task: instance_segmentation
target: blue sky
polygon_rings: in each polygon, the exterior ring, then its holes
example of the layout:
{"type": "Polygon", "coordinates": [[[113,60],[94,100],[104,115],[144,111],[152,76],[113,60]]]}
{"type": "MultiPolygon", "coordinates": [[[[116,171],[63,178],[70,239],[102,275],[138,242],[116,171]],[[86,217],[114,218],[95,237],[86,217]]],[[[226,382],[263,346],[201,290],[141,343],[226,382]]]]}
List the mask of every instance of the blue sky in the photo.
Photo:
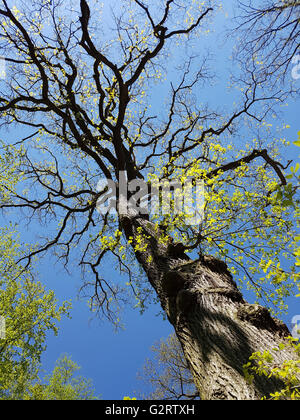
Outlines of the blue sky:
{"type": "MultiPolygon", "coordinates": [[[[167,337],[174,329],[158,315],[159,307],[153,305],[142,317],[138,311],[128,307],[123,314],[124,331],[115,332],[112,325],[105,321],[101,322],[97,319],[93,319],[86,302],[77,298],[81,282],[80,274],[75,269],[73,275],[69,276],[60,265],[55,265],[52,257],[47,256],[39,264],[40,280],[49,288],[54,290],[60,302],[71,299],[73,304],[71,319],[63,319],[60,325],[60,331],[58,337],[50,335],[47,340],[47,349],[42,359],[43,368],[47,372],[52,370],[55,362],[63,353],[67,353],[82,367],[81,374],[92,379],[97,393],[102,395],[103,399],[120,399],[128,395],[133,396],[134,390],[142,390],[143,384],[136,380],[137,373],[142,367],[146,358],[151,356],[150,349],[154,342],[167,337]]],[[[228,58],[231,54],[230,49],[218,37],[214,52],[216,59],[213,69],[217,72],[218,82],[214,87],[206,88],[199,92],[199,96],[209,96],[210,103],[215,103],[225,107],[232,104],[234,98],[224,87],[224,81],[227,75],[228,58]]],[[[283,120],[292,127],[285,133],[291,143],[296,140],[300,125],[299,104],[291,101],[289,106],[285,108],[283,120]]],[[[289,301],[289,314],[284,317],[284,321],[289,325],[294,315],[300,314],[299,300],[292,297],[289,301]]],[[[38,225],[29,231],[22,229],[22,240],[28,240],[36,228],[38,233],[38,225]]],[[[291,159],[297,159],[298,149],[292,145],[288,152],[291,159]]],[[[2,133],[2,137],[9,137],[11,141],[17,140],[16,132],[2,133]]],[[[107,266],[107,273],[111,276],[118,276],[117,272],[107,266]]],[[[155,100],[160,102],[159,91],[155,100]]],[[[213,45],[211,40],[206,46],[213,45]]],[[[7,223],[7,217],[2,222],[7,223]]]]}
{"type": "Polygon", "coordinates": [[[48,348],[43,357],[43,365],[46,370],[51,370],[56,359],[63,353],[67,353],[82,367],[81,374],[92,379],[98,394],[101,394],[103,399],[121,399],[125,396],[133,396],[133,392],[143,388],[142,382],[137,380],[137,373],[142,367],[146,358],[151,356],[150,349],[154,342],[167,337],[174,330],[167,321],[163,321],[161,316],[156,316],[160,308],[154,307],[141,316],[138,311],[130,308],[126,310],[122,319],[126,329],[115,332],[111,324],[92,317],[86,303],[77,300],[77,288],[80,284],[80,280],[66,277],[65,273],[58,273],[54,276],[55,272],[51,266],[43,271],[43,275],[48,278],[49,287],[54,288],[58,297],[63,300],[68,296],[72,297],[73,306],[71,319],[62,320],[58,337],[48,337],[48,348]]]}

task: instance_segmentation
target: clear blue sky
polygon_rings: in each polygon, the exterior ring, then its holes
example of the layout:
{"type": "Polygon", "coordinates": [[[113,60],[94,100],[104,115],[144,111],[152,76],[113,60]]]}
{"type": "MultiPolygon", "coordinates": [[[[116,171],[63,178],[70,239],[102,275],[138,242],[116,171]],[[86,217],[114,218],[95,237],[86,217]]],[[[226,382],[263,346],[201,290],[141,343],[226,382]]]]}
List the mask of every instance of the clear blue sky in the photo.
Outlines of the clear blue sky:
{"type": "MultiPolygon", "coordinates": [[[[47,340],[48,347],[42,359],[44,369],[48,372],[52,370],[55,362],[61,354],[68,353],[82,367],[81,374],[92,379],[97,393],[102,395],[103,399],[121,399],[127,395],[133,396],[134,390],[141,390],[142,384],[136,380],[137,371],[141,369],[146,358],[151,356],[150,347],[161,338],[165,338],[173,331],[172,327],[158,315],[159,307],[153,307],[141,317],[138,311],[128,307],[123,315],[123,321],[126,327],[124,331],[114,332],[112,325],[105,321],[101,323],[96,319],[91,319],[91,314],[88,309],[86,302],[77,300],[78,288],[82,285],[79,273],[69,276],[60,265],[55,265],[51,257],[45,257],[40,264],[39,271],[41,276],[40,280],[55,291],[59,300],[71,299],[73,303],[72,318],[62,320],[58,337],[49,336],[47,340]]],[[[224,59],[229,57],[231,53],[230,49],[223,43],[219,37],[214,50],[216,61],[212,66],[214,71],[218,73],[219,83],[213,88],[203,90],[198,94],[209,95],[211,102],[224,106],[231,105],[233,100],[224,87],[225,75],[228,75],[224,59]]],[[[291,126],[286,137],[292,142],[297,139],[297,133],[300,129],[299,103],[292,103],[285,111],[284,121],[291,126]]],[[[299,300],[290,299],[289,314],[283,318],[289,324],[294,315],[300,314],[299,300]]],[[[31,229],[30,233],[22,229],[22,240],[27,240],[35,229],[31,229]]],[[[296,158],[298,150],[291,145],[290,152],[291,158],[296,158]]],[[[15,131],[1,136],[17,140],[15,131]]],[[[111,276],[118,276],[117,272],[107,267],[107,273],[111,276]]],[[[212,45],[212,41],[205,46],[212,45]]],[[[158,96],[157,101],[162,100],[158,96]]]]}

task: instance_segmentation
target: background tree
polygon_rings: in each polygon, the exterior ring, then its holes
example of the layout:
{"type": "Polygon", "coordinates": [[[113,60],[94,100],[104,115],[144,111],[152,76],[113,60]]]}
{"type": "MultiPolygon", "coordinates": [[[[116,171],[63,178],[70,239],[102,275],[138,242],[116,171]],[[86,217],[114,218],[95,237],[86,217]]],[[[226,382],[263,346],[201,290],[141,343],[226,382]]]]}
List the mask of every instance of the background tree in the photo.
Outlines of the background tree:
{"type": "Polygon", "coordinates": [[[80,369],[76,363],[72,361],[69,356],[62,356],[56,363],[56,365],[52,373],[43,379],[39,378],[39,380],[34,383],[29,383],[22,399],[29,400],[95,400],[100,398],[95,396],[91,380],[87,380],[86,378],[79,376],[74,376],[76,372],[80,369]]]}
{"type": "Polygon", "coordinates": [[[24,126],[33,129],[26,137],[3,149],[14,164],[14,177],[23,180],[17,189],[4,185],[4,193],[9,196],[0,206],[4,209],[20,209],[29,222],[38,216],[49,232],[39,246],[19,261],[28,262],[52,248],[65,265],[79,263],[87,275],[86,286],[92,286],[91,307],[118,324],[121,305],[131,297],[142,310],[152,297],[159,301],[166,316],[174,327],[202,399],[254,399],[272,392],[282,385],[273,378],[258,378],[250,384],[244,380],[243,366],[253,352],[264,349],[274,353],[274,362],[278,364],[285,358],[295,356],[288,348],[281,354],[272,351],[289,331],[263,307],[246,303],[233,278],[240,279],[271,307],[283,309],[285,297],[293,293],[299,279],[295,265],[295,223],[288,207],[276,199],[276,186],[288,184],[284,172],[290,163],[280,159],[279,150],[284,140],[266,142],[272,132],[267,117],[287,95],[280,91],[267,96],[253,72],[239,84],[239,92],[232,109],[212,109],[205,99],[202,104],[197,95],[200,84],[210,81],[207,57],[199,58],[201,47],[198,41],[217,7],[215,2],[160,1],[150,4],[135,0],[122,2],[114,19],[115,32],[106,31],[104,19],[100,28],[97,2],[30,2],[13,8],[2,0],[1,14],[1,49],[7,63],[7,76],[0,89],[0,109],[3,127],[24,126]],[[191,223],[189,212],[173,214],[173,196],[168,213],[151,215],[145,209],[145,201],[130,194],[119,199],[117,214],[97,213],[97,205],[108,201],[107,188],[96,188],[99,178],[118,182],[121,171],[128,181],[184,181],[188,177],[196,184],[203,180],[206,185],[204,218],[197,226],[191,223]],[[127,278],[104,279],[101,270],[105,261],[111,262],[112,256],[127,278]],[[169,106],[156,104],[154,114],[149,105],[155,98],[156,84],[161,78],[160,94],[166,92],[169,106]],[[138,210],[121,208],[128,198],[136,206],[143,201],[138,210]],[[184,59],[175,55],[184,45],[186,55],[184,59]],[[167,89],[163,79],[170,76],[167,89]]]}
{"type": "Polygon", "coordinates": [[[41,355],[46,347],[45,343],[47,335],[51,332],[57,333],[58,329],[57,324],[62,315],[67,315],[70,305],[66,303],[59,307],[52,291],[47,292],[41,284],[34,279],[32,270],[26,270],[15,261],[22,255],[21,246],[13,238],[16,233],[13,229],[1,228],[0,261],[0,315],[5,322],[5,335],[0,338],[0,399],[23,399],[29,385],[35,381],[39,372],[41,355]]]}
{"type": "Polygon", "coordinates": [[[139,399],[160,400],[193,400],[199,398],[198,392],[195,386],[194,381],[180,344],[174,333],[166,339],[154,344],[152,348],[153,358],[147,360],[141,372],[139,372],[138,378],[144,382],[148,386],[150,385],[151,392],[139,395],[139,399]]]}

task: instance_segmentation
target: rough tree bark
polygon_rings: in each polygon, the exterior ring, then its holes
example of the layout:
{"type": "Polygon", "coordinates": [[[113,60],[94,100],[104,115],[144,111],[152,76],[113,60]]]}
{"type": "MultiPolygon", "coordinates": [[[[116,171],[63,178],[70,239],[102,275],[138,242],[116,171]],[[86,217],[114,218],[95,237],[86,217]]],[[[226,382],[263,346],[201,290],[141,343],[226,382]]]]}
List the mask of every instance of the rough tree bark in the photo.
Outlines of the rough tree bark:
{"type": "Polygon", "coordinates": [[[171,242],[167,244],[159,243],[160,232],[154,230],[154,225],[143,217],[125,215],[122,219],[123,228],[127,237],[133,239],[132,245],[135,247],[137,237],[142,229],[147,238],[147,248],[145,252],[135,251],[137,259],[144,269],[161,302],[162,307],[175,330],[192,373],[201,398],[207,400],[256,400],[282,388],[279,381],[258,376],[251,385],[244,377],[243,368],[253,352],[268,350],[274,357],[275,363],[282,364],[284,360],[292,359],[293,355],[288,352],[277,352],[273,350],[290,334],[286,325],[271,316],[267,309],[258,305],[250,305],[244,300],[225,263],[209,256],[203,256],[198,260],[190,260],[184,252],[184,245],[171,242]]]}

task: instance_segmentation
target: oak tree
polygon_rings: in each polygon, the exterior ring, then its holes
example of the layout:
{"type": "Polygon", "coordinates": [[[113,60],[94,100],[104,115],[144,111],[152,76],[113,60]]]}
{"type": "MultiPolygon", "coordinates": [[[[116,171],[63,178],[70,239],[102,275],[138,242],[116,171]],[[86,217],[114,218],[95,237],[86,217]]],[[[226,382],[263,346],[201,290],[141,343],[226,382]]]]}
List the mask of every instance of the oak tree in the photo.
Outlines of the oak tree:
{"type": "Polygon", "coordinates": [[[1,0],[0,47],[6,62],[6,78],[1,81],[0,92],[1,127],[8,127],[11,134],[14,126],[27,128],[23,138],[13,142],[7,140],[3,150],[13,164],[13,175],[21,180],[18,186],[3,185],[2,210],[20,210],[28,222],[40,219],[46,233],[39,246],[20,259],[28,263],[52,249],[66,266],[80,265],[85,275],[85,290],[91,293],[91,308],[117,324],[123,303],[132,298],[142,311],[152,298],[160,302],[163,312],[174,328],[202,399],[255,399],[276,391],[281,385],[279,378],[257,377],[250,383],[245,379],[243,366],[254,352],[269,351],[277,364],[294,355],[288,348],[279,354],[274,349],[289,333],[287,327],[262,306],[246,302],[236,283],[246,285],[269,307],[284,308],[285,298],[293,293],[299,281],[294,254],[296,245],[295,224],[289,206],[277,196],[278,186],[287,186],[286,172],[291,163],[282,158],[279,151],[286,144],[282,135],[275,141],[268,118],[287,94],[280,90],[267,95],[253,70],[240,82],[233,106],[213,108],[205,98],[199,98],[199,89],[210,83],[209,57],[201,54],[206,30],[218,9],[215,1],[158,1],[124,0],[108,15],[106,8],[101,12],[98,1],[32,0],[12,7],[7,0],[1,0]],[[189,185],[189,192],[205,183],[204,206],[197,207],[187,192],[175,195],[179,185],[189,185]],[[152,197],[150,193],[136,194],[139,186],[159,184],[156,200],[163,211],[150,212],[148,205],[152,197]],[[103,265],[114,261],[121,274],[114,279],[104,276],[103,265]],[[116,186],[116,212],[102,211],[106,204],[113,202],[112,185],[116,186]],[[190,197],[188,205],[178,212],[178,202],[190,197]],[[125,193],[121,186],[125,184],[138,187],[125,193]],[[175,185],[166,195],[163,187],[175,185]]]}

